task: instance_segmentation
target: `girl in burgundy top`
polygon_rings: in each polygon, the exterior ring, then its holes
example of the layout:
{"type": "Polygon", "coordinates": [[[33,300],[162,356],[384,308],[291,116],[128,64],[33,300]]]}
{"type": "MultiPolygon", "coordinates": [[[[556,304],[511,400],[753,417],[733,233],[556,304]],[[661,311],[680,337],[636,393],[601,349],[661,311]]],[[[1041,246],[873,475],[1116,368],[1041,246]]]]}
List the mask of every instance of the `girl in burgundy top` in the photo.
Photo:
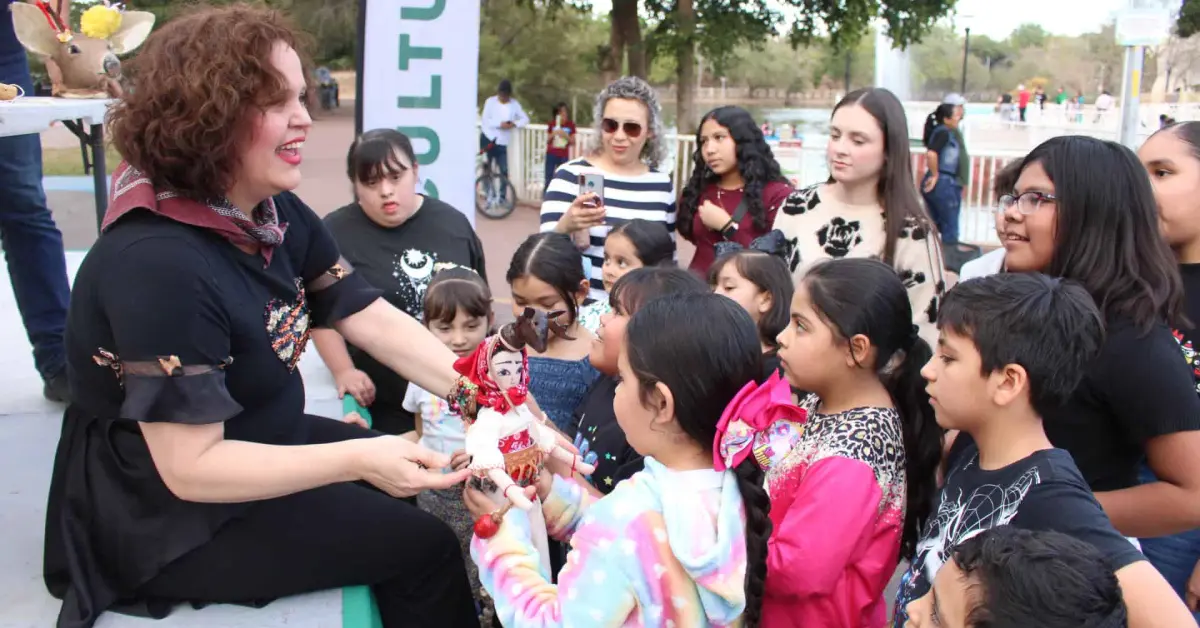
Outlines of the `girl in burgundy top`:
{"type": "Polygon", "coordinates": [[[554,178],[554,174],[559,167],[570,160],[570,148],[575,139],[576,125],[570,120],[567,103],[559,102],[554,107],[553,114],[547,124],[547,140],[544,181],[544,192],[554,178]]]}
{"type": "Polygon", "coordinates": [[[697,135],[697,151],[694,157],[694,170],[678,206],[677,222],[679,233],[697,247],[689,269],[704,275],[716,258],[715,245],[724,240],[732,240],[747,246],[770,230],[777,210],[792,191],[760,129],[747,111],[737,106],[722,106],[703,116],[697,135]],[[744,196],[748,206],[738,221],[733,219],[744,196]]]}

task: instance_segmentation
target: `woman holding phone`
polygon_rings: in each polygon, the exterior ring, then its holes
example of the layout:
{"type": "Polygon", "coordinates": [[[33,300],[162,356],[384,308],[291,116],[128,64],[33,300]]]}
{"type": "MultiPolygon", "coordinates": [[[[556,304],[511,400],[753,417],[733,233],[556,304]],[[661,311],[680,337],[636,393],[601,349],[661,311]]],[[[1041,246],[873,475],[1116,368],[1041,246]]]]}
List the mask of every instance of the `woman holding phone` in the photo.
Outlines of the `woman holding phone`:
{"type": "Polygon", "coordinates": [[[610,84],[597,96],[594,117],[598,125],[599,146],[587,156],[573,160],[559,167],[548,187],[541,209],[541,230],[586,236],[575,240],[584,254],[591,286],[590,299],[607,299],[602,277],[604,242],[611,228],[634,219],[662,222],[673,235],[675,224],[675,191],[669,172],[658,170],[665,153],[662,143],[661,108],[653,88],[637,77],[624,77],[610,84]]]}

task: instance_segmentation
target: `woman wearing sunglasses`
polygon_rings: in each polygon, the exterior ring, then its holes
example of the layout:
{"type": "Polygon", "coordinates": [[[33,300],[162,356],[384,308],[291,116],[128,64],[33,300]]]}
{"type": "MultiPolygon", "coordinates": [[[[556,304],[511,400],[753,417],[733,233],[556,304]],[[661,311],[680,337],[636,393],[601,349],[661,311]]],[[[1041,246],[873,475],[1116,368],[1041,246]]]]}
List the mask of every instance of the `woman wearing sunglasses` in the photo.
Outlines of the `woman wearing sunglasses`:
{"type": "Polygon", "coordinates": [[[1077,135],[1049,139],[1020,161],[1019,174],[1012,192],[1001,197],[997,227],[1005,252],[1005,272],[1035,272],[1076,281],[1088,290],[1106,317],[1106,337],[1102,352],[1068,402],[1043,416],[1046,432],[1054,446],[1068,450],[1116,529],[1130,537],[1158,537],[1200,527],[1200,409],[1193,373],[1169,327],[1179,321],[1183,306],[1182,282],[1170,249],[1161,236],[1156,202],[1147,173],[1131,151],[1116,143],[1077,135]],[[1139,485],[1139,463],[1144,459],[1159,481],[1139,485]]]}
{"type": "Polygon", "coordinates": [[[653,87],[637,77],[624,77],[608,85],[597,97],[594,116],[598,126],[599,146],[585,157],[573,160],[559,167],[547,190],[541,209],[541,230],[571,234],[586,231],[588,237],[582,246],[591,286],[590,298],[607,302],[602,275],[605,239],[611,227],[636,219],[662,222],[673,235],[675,224],[675,191],[669,172],[657,169],[665,156],[662,142],[661,109],[653,87]],[[580,194],[580,177],[587,173],[601,173],[604,179],[602,194],[590,193],[580,194]]]}

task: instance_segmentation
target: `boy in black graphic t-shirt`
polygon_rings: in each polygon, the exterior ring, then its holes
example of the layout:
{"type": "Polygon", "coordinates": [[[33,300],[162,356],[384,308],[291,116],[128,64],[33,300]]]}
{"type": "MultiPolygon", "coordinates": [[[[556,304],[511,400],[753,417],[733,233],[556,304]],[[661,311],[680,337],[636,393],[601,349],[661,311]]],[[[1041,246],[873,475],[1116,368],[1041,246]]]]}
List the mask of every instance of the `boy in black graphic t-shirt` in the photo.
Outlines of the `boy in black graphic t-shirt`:
{"type": "Polygon", "coordinates": [[[945,482],[916,547],[916,554],[898,589],[895,625],[904,626],[907,604],[926,595],[934,578],[959,543],[992,528],[1008,524],[1022,529],[1058,531],[1094,546],[1109,562],[1122,586],[1132,626],[1189,626],[1190,615],[1166,582],[1131,543],[1115,531],[1067,452],[1052,447],[1040,418],[1048,409],[1062,405],[1082,379],[1086,366],[1099,352],[1104,337],[1103,319],[1088,293],[1080,285],[1036,274],[1008,273],[963,282],[947,295],[938,316],[940,335],[936,354],[922,371],[940,426],[961,431],[948,454],[945,482]]]}

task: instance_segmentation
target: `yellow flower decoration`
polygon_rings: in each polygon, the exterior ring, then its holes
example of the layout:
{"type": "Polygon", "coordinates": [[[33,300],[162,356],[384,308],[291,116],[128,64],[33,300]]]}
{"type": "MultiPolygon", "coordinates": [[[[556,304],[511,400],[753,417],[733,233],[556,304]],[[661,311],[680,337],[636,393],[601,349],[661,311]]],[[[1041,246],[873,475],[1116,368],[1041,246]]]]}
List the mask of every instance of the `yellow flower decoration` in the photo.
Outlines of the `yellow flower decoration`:
{"type": "Polygon", "coordinates": [[[98,39],[108,39],[121,27],[122,16],[120,11],[111,7],[100,5],[95,5],[85,11],[81,16],[80,31],[86,36],[98,39]]]}

